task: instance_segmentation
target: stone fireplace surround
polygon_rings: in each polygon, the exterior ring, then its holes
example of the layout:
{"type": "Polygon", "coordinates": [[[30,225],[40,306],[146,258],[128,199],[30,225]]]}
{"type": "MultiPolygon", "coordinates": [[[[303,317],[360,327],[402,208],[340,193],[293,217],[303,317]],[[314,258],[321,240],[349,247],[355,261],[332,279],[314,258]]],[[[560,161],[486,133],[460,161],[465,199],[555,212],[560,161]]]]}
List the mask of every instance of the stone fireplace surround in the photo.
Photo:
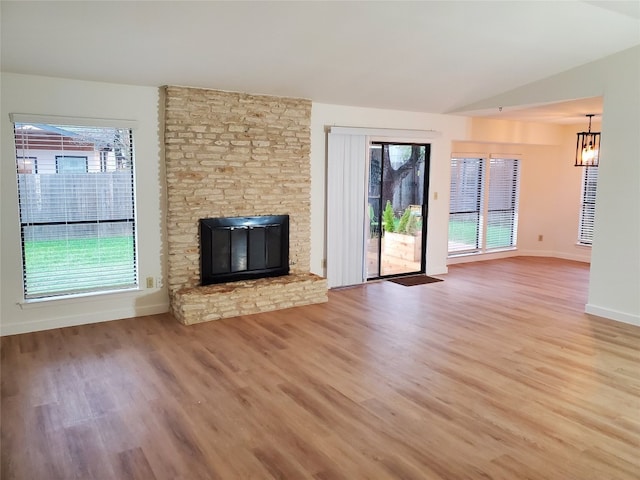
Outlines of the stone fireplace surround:
{"type": "Polygon", "coordinates": [[[183,325],[328,301],[326,279],[309,273],[310,257],[310,124],[311,102],[307,100],[257,95],[206,89],[168,86],[164,88],[165,126],[164,136],[168,206],[167,210],[168,248],[168,286],[173,314],[183,325]],[[198,224],[200,218],[288,214],[290,218],[290,275],[279,277],[204,286],[200,286],[198,224]]]}

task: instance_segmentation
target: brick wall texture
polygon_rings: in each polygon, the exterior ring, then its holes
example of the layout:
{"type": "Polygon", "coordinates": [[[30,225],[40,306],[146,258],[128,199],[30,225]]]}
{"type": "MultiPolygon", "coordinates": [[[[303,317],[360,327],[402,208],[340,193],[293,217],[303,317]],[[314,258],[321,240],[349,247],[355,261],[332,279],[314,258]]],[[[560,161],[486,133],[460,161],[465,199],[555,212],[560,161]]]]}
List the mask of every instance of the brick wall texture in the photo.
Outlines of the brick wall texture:
{"type": "MultiPolygon", "coordinates": [[[[167,190],[168,286],[174,313],[185,310],[184,305],[174,304],[185,298],[194,298],[193,290],[187,295],[176,295],[181,290],[196,287],[200,284],[198,222],[200,218],[288,214],[290,218],[290,274],[307,282],[310,262],[310,124],[311,104],[310,100],[265,96],[215,90],[165,86],[165,128],[164,137],[167,190]]],[[[315,290],[309,303],[326,300],[326,283],[317,279],[315,290]]],[[[187,306],[186,310],[193,311],[195,307],[187,306]]]]}

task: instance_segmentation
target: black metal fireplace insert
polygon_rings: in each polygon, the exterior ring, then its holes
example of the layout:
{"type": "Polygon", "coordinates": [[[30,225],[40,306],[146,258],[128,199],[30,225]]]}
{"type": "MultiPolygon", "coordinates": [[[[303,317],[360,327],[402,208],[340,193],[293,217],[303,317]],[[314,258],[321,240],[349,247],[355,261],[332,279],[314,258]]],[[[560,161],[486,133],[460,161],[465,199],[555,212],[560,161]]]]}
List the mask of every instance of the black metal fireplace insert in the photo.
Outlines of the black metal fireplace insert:
{"type": "Polygon", "coordinates": [[[272,215],[268,216],[207,218],[200,220],[200,239],[201,285],[205,285],[244,280],[285,275],[289,274],[289,215],[272,215]]]}

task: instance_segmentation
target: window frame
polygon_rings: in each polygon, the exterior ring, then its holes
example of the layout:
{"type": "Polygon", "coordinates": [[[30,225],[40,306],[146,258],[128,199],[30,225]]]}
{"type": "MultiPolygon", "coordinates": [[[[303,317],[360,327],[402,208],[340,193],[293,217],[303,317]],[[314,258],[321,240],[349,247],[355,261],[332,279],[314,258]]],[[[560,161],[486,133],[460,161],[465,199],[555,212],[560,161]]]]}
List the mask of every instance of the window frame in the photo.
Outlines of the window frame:
{"type": "Polygon", "coordinates": [[[37,157],[33,156],[27,156],[29,157],[21,156],[16,156],[16,165],[18,174],[37,174],[38,170],[37,157]],[[25,160],[29,160],[33,161],[33,166],[32,171],[28,172],[20,170],[26,170],[25,166],[25,160]],[[20,163],[24,166],[20,169],[20,163]]]}
{"type": "MultiPolygon", "coordinates": [[[[58,117],[18,114],[9,114],[14,127],[15,156],[22,258],[23,292],[24,303],[134,290],[139,290],[137,203],[135,183],[135,155],[134,132],[136,122],[128,120],[110,120],[58,117]],[[54,236],[52,228],[62,228],[83,240],[92,245],[105,244],[104,238],[122,237],[113,241],[118,257],[118,261],[115,278],[101,272],[111,272],[109,260],[103,246],[91,247],[87,255],[104,256],[83,273],[78,269],[71,280],[61,288],[52,281],[46,281],[54,287],[34,287],[28,284],[28,276],[36,272],[36,276],[50,273],[39,269],[28,271],[27,262],[36,263],[26,257],[26,244],[35,239],[45,240],[54,236]],[[102,159],[99,146],[104,143],[100,137],[94,137],[91,142],[94,153],[86,155],[73,155],[73,147],[70,151],[53,143],[40,148],[49,148],[50,162],[55,162],[55,171],[39,174],[35,171],[29,174],[22,173],[18,170],[20,159],[33,157],[30,153],[39,148],[25,142],[24,133],[20,132],[20,142],[17,127],[28,124],[35,129],[42,128],[48,133],[57,129],[74,129],[83,136],[95,131],[99,135],[114,131],[117,138],[122,140],[123,147],[125,158],[119,179],[112,180],[114,172],[90,173],[89,168],[89,156],[102,159]],[[23,214],[23,209],[31,203],[38,206],[41,185],[65,174],[59,172],[59,160],[63,157],[83,158],[85,167],[84,172],[65,175],[81,177],[75,187],[88,189],[85,194],[95,205],[95,210],[86,213],[82,210],[72,212],[80,218],[73,218],[66,204],[59,209],[54,206],[52,212],[56,215],[49,217],[43,211],[40,219],[23,214]],[[120,187],[115,193],[119,207],[115,210],[104,211],[105,205],[114,200],[107,200],[93,186],[103,174],[105,182],[119,181],[112,186],[120,187]],[[27,193],[25,180],[28,175],[37,185],[36,195],[32,190],[30,199],[20,198],[27,193]],[[73,230],[77,225],[81,231],[73,230]],[[28,231],[31,226],[37,230],[28,231]],[[56,218],[58,214],[63,218],[56,218]]],[[[62,263],[52,270],[52,277],[67,272],[62,263]]],[[[56,191],[54,184],[49,194],[65,198],[66,190],[56,191]]]]}
{"type": "MultiPolygon", "coordinates": [[[[478,252],[482,249],[484,233],[482,228],[483,224],[482,218],[484,209],[485,201],[484,187],[486,174],[485,164],[484,159],[480,156],[471,156],[467,157],[451,157],[450,170],[454,168],[453,161],[457,162],[455,166],[458,178],[465,177],[460,181],[456,182],[456,190],[459,191],[469,184],[475,183],[475,198],[468,200],[469,204],[474,204],[474,210],[457,208],[454,212],[451,211],[452,199],[452,193],[450,190],[449,214],[449,234],[450,232],[452,215],[477,215],[475,233],[475,244],[470,248],[450,251],[448,246],[448,255],[458,255],[473,254],[478,252]],[[466,171],[467,165],[472,161],[476,165],[477,175],[471,178],[471,183],[466,171]]],[[[465,199],[461,201],[456,202],[458,205],[463,204],[465,199]]]]}
{"type": "Polygon", "coordinates": [[[56,174],[65,173],[88,173],[89,170],[88,165],[88,156],[70,155],[55,155],[55,168],[56,174]],[[69,172],[65,172],[63,168],[61,173],[61,160],[66,160],[69,159],[80,159],[84,160],[84,165],[83,172],[74,172],[76,171],[69,172]]]}
{"type": "Polygon", "coordinates": [[[483,252],[492,252],[506,250],[517,249],[518,210],[519,205],[520,173],[520,160],[507,155],[491,155],[488,161],[489,165],[486,169],[487,175],[485,187],[486,193],[484,217],[485,221],[483,228],[484,233],[483,246],[483,252]],[[492,208],[492,183],[497,177],[497,173],[494,169],[493,175],[491,167],[501,161],[506,162],[513,162],[512,172],[510,172],[511,180],[506,188],[501,192],[496,192],[496,196],[499,193],[506,194],[507,200],[510,204],[509,208],[492,208]],[[487,247],[488,242],[490,225],[490,214],[496,212],[510,212],[511,219],[509,236],[510,240],[508,245],[499,245],[491,247],[487,247]]]}
{"type": "Polygon", "coordinates": [[[595,166],[583,166],[581,186],[580,213],[578,227],[578,234],[577,245],[591,247],[593,243],[593,239],[595,222],[595,213],[597,198],[598,176],[599,167],[595,166]],[[592,193],[588,190],[592,188],[592,193]]]}
{"type": "MultiPolygon", "coordinates": [[[[449,235],[447,256],[451,258],[459,256],[484,254],[517,249],[517,237],[521,162],[519,156],[511,155],[484,155],[463,154],[452,156],[449,169],[453,170],[454,162],[474,160],[478,162],[478,176],[476,182],[477,187],[473,195],[479,212],[476,222],[476,243],[472,248],[451,250],[451,216],[460,213],[452,211],[453,194],[451,190],[449,210],[449,235]],[[512,190],[510,194],[511,208],[507,209],[492,209],[491,183],[492,179],[492,166],[501,161],[514,161],[513,176],[513,181],[509,183],[508,188],[512,190]],[[489,221],[490,213],[497,211],[511,212],[510,244],[487,247],[488,232],[490,228],[489,221]]],[[[454,180],[452,176],[451,181],[451,189],[453,189],[454,180]]],[[[460,191],[460,183],[458,182],[456,190],[460,191]]],[[[460,199],[456,199],[458,204],[463,203],[460,199]]]]}

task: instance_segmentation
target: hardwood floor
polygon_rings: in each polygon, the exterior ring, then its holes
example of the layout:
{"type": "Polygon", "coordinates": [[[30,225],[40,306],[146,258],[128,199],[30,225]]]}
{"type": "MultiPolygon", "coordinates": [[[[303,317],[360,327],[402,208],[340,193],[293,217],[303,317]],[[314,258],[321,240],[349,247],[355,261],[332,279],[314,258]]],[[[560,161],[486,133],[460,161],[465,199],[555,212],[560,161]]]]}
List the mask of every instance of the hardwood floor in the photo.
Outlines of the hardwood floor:
{"type": "Polygon", "coordinates": [[[366,479],[530,479],[623,480],[640,478],[640,328],[584,315],[589,267],[581,263],[539,258],[518,258],[452,266],[444,282],[408,287],[385,281],[331,292],[329,303],[184,327],[166,314],[2,338],[1,479],[366,479]]]}

